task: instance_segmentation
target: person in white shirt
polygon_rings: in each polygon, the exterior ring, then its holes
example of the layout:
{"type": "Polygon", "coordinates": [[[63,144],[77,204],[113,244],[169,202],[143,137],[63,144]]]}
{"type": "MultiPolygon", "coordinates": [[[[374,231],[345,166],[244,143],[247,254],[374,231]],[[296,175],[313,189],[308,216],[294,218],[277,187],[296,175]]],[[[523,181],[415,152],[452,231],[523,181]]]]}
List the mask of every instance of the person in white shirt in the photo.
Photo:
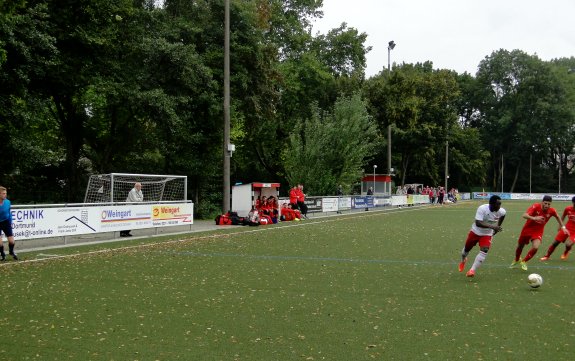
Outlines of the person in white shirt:
{"type": "MultiPolygon", "coordinates": [[[[142,187],[141,183],[137,182],[136,182],[126,198],[126,202],[143,202],[144,198],[143,193],[141,189],[142,187]]],[[[131,230],[125,230],[120,232],[120,236],[123,237],[132,237],[131,230]]]]}
{"type": "Polygon", "coordinates": [[[468,254],[475,245],[479,244],[480,251],[476,257],[472,266],[466,274],[467,277],[474,277],[476,271],[485,260],[491,245],[492,239],[495,234],[503,230],[501,226],[504,220],[506,213],[505,209],[501,207],[501,197],[494,195],[489,198],[489,203],[479,206],[476,212],[475,220],[468,234],[467,239],[461,253],[461,261],[459,265],[459,272],[463,272],[467,259],[468,254]]]}

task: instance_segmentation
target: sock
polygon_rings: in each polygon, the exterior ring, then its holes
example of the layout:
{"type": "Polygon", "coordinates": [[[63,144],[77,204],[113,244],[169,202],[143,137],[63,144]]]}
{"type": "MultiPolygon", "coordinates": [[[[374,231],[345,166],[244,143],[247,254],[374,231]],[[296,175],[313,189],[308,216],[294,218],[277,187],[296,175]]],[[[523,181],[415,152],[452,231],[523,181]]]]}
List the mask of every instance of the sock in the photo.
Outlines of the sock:
{"type": "Polygon", "coordinates": [[[9,244],[9,254],[13,255],[14,254],[14,250],[15,244],[9,244]]]}
{"type": "Polygon", "coordinates": [[[4,248],[3,244],[0,244],[0,255],[3,259],[5,256],[4,248]]]}
{"type": "Polygon", "coordinates": [[[462,261],[465,260],[466,256],[467,257],[469,253],[469,251],[466,251],[465,247],[464,247],[461,252],[462,260],[462,261]]]}
{"type": "Polygon", "coordinates": [[[519,261],[519,259],[520,259],[523,248],[524,247],[518,247],[516,248],[515,257],[515,262],[519,261]]]}
{"type": "Polygon", "coordinates": [[[475,271],[484,261],[486,259],[487,253],[480,251],[477,255],[471,268],[471,270],[475,271]]]}
{"type": "Polygon", "coordinates": [[[523,262],[527,262],[528,261],[537,253],[537,249],[535,248],[531,248],[523,260],[523,262]]]}
{"type": "Polygon", "coordinates": [[[547,251],[547,255],[546,253],[545,257],[550,257],[551,255],[554,251],[556,247],[555,243],[554,243],[552,244],[551,244],[547,251]]]}
{"type": "Polygon", "coordinates": [[[571,246],[566,246],[565,250],[563,254],[566,255],[568,254],[573,246],[574,245],[569,245],[571,246]]]}

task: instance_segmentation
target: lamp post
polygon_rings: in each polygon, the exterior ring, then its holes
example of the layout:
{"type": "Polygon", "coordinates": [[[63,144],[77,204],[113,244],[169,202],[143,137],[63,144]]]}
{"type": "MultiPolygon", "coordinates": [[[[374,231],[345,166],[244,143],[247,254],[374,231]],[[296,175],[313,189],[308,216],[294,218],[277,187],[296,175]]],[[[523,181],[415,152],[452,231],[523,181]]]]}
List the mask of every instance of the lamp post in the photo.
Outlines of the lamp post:
{"type": "Polygon", "coordinates": [[[558,193],[561,194],[561,172],[562,174],[561,167],[561,159],[559,163],[558,176],[558,193]]]}
{"type": "Polygon", "coordinates": [[[531,179],[532,165],[531,165],[533,162],[533,154],[529,154],[529,195],[531,195],[531,179]]]}
{"type": "Polygon", "coordinates": [[[373,165],[373,193],[375,194],[376,185],[376,181],[375,174],[377,167],[377,165],[373,165]]]}
{"type": "MultiPolygon", "coordinates": [[[[389,122],[388,127],[388,137],[387,135],[388,140],[387,157],[388,175],[391,175],[392,171],[391,170],[392,166],[391,165],[391,122],[389,122]]],[[[390,76],[391,66],[390,56],[391,50],[393,50],[394,49],[396,45],[393,40],[388,43],[388,80],[390,76]]]]}

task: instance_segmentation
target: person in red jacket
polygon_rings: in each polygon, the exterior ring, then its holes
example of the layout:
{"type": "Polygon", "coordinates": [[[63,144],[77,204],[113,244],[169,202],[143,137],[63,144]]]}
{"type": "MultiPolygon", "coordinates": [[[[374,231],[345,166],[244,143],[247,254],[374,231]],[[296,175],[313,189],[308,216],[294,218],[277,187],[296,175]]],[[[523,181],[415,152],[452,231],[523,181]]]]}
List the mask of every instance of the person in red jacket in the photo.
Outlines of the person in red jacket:
{"type": "Polygon", "coordinates": [[[273,223],[277,223],[278,219],[278,213],[279,213],[277,200],[274,196],[270,196],[267,201],[267,207],[269,211],[269,214],[272,219],[273,223]]]}
{"type": "Polygon", "coordinates": [[[303,191],[303,185],[300,183],[297,188],[298,189],[297,194],[297,204],[302,216],[303,217],[307,219],[307,214],[308,208],[306,204],[305,203],[305,194],[303,191]]]}
{"type": "Polygon", "coordinates": [[[298,196],[299,190],[297,186],[294,186],[294,187],[290,189],[289,194],[290,204],[292,205],[292,209],[298,209],[298,196]]]}

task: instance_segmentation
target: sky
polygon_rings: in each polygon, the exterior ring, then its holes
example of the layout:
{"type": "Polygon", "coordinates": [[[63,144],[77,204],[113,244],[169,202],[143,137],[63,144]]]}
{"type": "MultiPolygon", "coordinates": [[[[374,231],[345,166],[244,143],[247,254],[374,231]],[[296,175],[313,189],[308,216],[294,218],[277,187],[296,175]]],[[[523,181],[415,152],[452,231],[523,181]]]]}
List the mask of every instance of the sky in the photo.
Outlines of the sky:
{"type": "Polygon", "coordinates": [[[575,0],[388,0],[323,0],[323,18],[315,21],[313,32],[325,34],[331,29],[338,27],[342,22],[368,35],[365,45],[373,48],[367,55],[366,78],[375,75],[388,66],[388,44],[392,39],[397,45],[390,53],[391,63],[413,63],[431,61],[435,69],[451,69],[460,73],[467,72],[475,76],[479,62],[499,49],[513,50],[518,49],[547,61],[555,58],[575,57],[575,0]]]}

